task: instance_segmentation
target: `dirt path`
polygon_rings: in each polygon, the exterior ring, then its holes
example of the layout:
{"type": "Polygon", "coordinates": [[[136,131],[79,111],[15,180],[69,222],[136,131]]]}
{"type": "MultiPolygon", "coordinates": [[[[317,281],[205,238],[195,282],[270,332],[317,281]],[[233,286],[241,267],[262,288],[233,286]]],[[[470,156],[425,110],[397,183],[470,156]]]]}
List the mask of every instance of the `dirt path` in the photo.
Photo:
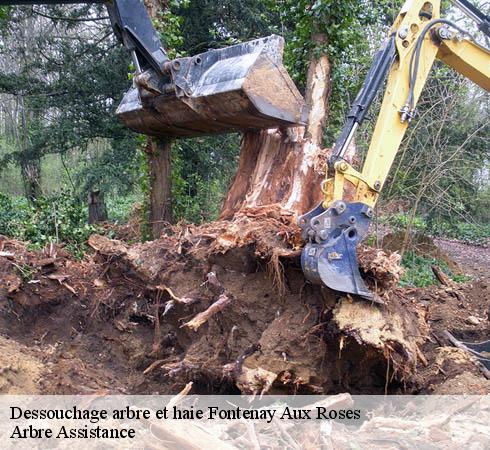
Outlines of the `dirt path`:
{"type": "Polygon", "coordinates": [[[490,248],[485,248],[480,246],[472,245],[450,240],[442,239],[435,239],[434,242],[453,260],[459,265],[465,274],[473,276],[481,280],[490,280],[490,248]]]}

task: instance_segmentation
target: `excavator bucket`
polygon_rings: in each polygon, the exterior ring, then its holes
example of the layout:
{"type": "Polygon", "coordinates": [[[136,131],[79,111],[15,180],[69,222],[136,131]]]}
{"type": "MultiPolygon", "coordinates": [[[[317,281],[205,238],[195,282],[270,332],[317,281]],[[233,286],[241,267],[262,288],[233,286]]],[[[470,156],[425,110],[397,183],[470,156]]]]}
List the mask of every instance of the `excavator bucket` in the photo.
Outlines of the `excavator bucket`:
{"type": "Polygon", "coordinates": [[[256,129],[264,129],[279,126],[290,126],[305,123],[307,110],[304,101],[282,64],[282,57],[284,41],[281,37],[274,35],[221,49],[212,50],[195,56],[176,59],[168,63],[168,79],[163,78],[150,69],[136,77],[133,86],[126,94],[116,113],[128,127],[140,133],[163,137],[169,136],[184,137],[256,129]]]}
{"type": "Polygon", "coordinates": [[[308,213],[300,217],[298,222],[303,231],[303,238],[308,241],[302,252],[301,260],[302,268],[306,278],[314,284],[325,285],[334,290],[344,293],[352,294],[366,300],[378,303],[384,303],[377,295],[369,290],[362,277],[358,265],[356,248],[359,243],[367,234],[372,214],[372,209],[361,203],[347,203],[340,201],[326,209],[321,204],[308,213]]]}

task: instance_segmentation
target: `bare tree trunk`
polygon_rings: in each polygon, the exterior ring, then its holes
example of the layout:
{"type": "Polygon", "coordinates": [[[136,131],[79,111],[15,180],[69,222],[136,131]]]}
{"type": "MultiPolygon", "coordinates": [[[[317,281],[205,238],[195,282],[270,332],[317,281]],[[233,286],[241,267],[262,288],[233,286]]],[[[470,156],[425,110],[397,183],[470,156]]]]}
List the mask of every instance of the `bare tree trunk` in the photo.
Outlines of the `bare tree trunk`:
{"type": "Polygon", "coordinates": [[[21,162],[21,174],[23,182],[25,195],[29,201],[33,202],[42,194],[40,182],[41,174],[41,163],[39,159],[24,160],[24,158],[21,162]]]}
{"type": "Polygon", "coordinates": [[[146,150],[149,162],[150,188],[150,205],[149,218],[152,236],[154,239],[159,238],[167,223],[172,222],[171,193],[171,141],[158,139],[149,138],[146,150]]]}
{"type": "MultiPolygon", "coordinates": [[[[300,214],[306,212],[321,200],[320,184],[323,178],[327,153],[321,146],[324,126],[327,117],[330,69],[328,57],[324,55],[318,59],[312,60],[309,67],[307,85],[306,100],[309,107],[308,126],[285,129],[275,129],[245,132],[242,139],[239,166],[235,178],[224,202],[220,218],[228,219],[243,208],[278,204],[284,208],[300,214]]],[[[314,40],[322,40],[323,36],[314,36],[314,40]]]]}
{"type": "MultiPolygon", "coordinates": [[[[160,140],[148,137],[146,151],[148,156],[150,185],[150,194],[149,217],[151,234],[153,239],[157,239],[161,234],[166,224],[172,222],[171,187],[171,141],[160,140]]],[[[162,10],[167,7],[168,2],[165,0],[145,0],[145,5],[151,18],[155,19],[162,10]]]]}
{"type": "Polygon", "coordinates": [[[21,152],[21,159],[20,163],[21,169],[21,173],[26,197],[31,201],[35,201],[41,194],[41,186],[40,182],[41,178],[41,162],[39,157],[36,157],[29,154],[29,147],[30,143],[28,125],[28,116],[32,121],[32,112],[26,110],[25,102],[23,95],[19,95],[19,102],[22,133],[19,137],[20,138],[18,142],[20,144],[21,152]]]}
{"type": "Polygon", "coordinates": [[[104,197],[104,193],[99,190],[92,190],[88,195],[88,223],[93,224],[107,221],[108,217],[107,210],[104,197]]]}

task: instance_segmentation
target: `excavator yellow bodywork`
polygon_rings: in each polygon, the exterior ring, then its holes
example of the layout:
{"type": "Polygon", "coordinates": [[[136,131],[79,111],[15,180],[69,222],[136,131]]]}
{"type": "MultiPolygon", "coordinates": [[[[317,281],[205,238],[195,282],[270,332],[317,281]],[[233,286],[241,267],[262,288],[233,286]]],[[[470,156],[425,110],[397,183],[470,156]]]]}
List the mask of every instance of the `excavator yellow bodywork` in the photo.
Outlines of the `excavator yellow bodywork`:
{"type": "MultiPolygon", "coordinates": [[[[381,301],[365,285],[358,268],[356,246],[367,234],[374,208],[410,122],[415,115],[417,103],[435,60],[439,59],[486,90],[490,90],[490,51],[469,39],[468,34],[456,24],[440,17],[441,0],[411,0],[406,2],[390,31],[388,40],[377,54],[361,91],[356,99],[329,161],[326,178],[321,187],[325,196],[322,204],[298,219],[307,243],[302,253],[302,267],[307,278],[313,283],[324,284],[337,291],[353,294],[370,301],[381,301]],[[387,78],[384,97],[362,170],[358,171],[343,157],[357,127],[361,124],[376,93],[382,85],[387,78]],[[346,180],[356,188],[354,197],[346,201],[344,187],[346,180]]],[[[480,30],[490,37],[490,18],[476,9],[466,0],[452,1],[478,23],[480,30]]]]}

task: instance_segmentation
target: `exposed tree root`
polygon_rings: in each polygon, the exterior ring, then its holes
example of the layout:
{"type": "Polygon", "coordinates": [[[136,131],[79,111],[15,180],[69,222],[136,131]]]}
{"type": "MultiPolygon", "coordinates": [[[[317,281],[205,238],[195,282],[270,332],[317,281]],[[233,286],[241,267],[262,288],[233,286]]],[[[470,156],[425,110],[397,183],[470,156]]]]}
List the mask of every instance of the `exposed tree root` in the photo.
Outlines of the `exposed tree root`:
{"type": "MultiPolygon", "coordinates": [[[[69,342],[72,335],[94,340],[97,349],[122,347],[125,352],[117,358],[117,366],[134,373],[133,392],[176,392],[192,380],[195,392],[296,393],[327,393],[348,391],[354,393],[376,393],[418,390],[423,383],[419,371],[432,379],[442,376],[425,348],[431,342],[429,317],[437,325],[434,305],[459,303],[458,297],[452,293],[457,287],[426,290],[401,289],[392,287],[400,273],[399,257],[368,248],[359,248],[362,268],[372,286],[376,286],[387,302],[384,307],[340,296],[326,288],[311,285],[304,280],[299,261],[299,230],[292,215],[278,207],[243,210],[233,221],[221,221],[200,226],[178,225],[167,235],[156,241],[131,246],[102,236],[92,236],[89,242],[96,254],[82,262],[73,261],[58,248],[56,257],[46,265],[46,254],[29,253],[22,244],[14,241],[4,244],[0,261],[0,294],[11,307],[4,311],[4,317],[24,323],[23,336],[37,329],[36,321],[60,313],[60,326],[42,330],[36,339],[46,345],[69,342]],[[60,280],[69,283],[77,294],[60,287],[60,280]]],[[[75,377],[73,383],[50,378],[49,384],[54,392],[70,392],[88,381],[77,382],[75,377]]],[[[436,366],[448,373],[447,362],[436,366]]],[[[86,372],[96,373],[96,365],[91,365],[86,372]]],[[[66,360],[60,359],[59,365],[70,367],[66,360]]],[[[465,362],[465,371],[472,363],[465,362]]]]}

